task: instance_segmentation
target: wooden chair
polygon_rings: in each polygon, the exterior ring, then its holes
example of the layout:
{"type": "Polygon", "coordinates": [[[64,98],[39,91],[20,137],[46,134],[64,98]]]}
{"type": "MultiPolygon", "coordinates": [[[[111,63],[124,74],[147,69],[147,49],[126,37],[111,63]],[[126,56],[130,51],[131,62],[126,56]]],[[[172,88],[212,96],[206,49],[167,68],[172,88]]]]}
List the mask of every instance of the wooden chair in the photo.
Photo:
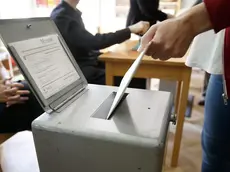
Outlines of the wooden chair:
{"type": "Polygon", "coordinates": [[[15,134],[16,133],[2,133],[4,134],[0,134],[0,145],[3,143],[15,134]]]}

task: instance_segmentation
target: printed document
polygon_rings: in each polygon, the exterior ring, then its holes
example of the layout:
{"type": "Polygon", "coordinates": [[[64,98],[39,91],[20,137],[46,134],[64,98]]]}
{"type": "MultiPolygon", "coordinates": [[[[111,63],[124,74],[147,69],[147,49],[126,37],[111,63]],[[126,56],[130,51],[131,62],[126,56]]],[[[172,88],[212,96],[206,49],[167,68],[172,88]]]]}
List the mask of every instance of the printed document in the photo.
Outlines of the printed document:
{"type": "Polygon", "coordinates": [[[37,38],[12,43],[9,45],[14,47],[19,56],[43,95],[45,99],[47,99],[79,79],[80,77],[59,40],[58,35],[51,35],[43,37],[37,38]]]}

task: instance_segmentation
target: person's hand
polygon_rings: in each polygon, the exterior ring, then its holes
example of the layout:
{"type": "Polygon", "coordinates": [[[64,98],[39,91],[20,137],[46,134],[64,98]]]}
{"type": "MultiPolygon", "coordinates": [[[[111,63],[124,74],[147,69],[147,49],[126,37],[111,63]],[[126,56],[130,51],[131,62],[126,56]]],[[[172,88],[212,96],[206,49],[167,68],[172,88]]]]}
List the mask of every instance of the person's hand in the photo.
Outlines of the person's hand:
{"type": "Polygon", "coordinates": [[[8,88],[10,88],[11,82],[12,84],[11,79],[7,79],[5,80],[0,80],[0,103],[6,103],[7,101],[7,96],[5,94],[5,90],[8,88]]]}
{"type": "Polygon", "coordinates": [[[170,19],[152,26],[144,36],[142,37],[141,41],[141,45],[138,51],[142,51],[151,41],[151,43],[149,46],[148,50],[146,53],[146,55],[152,56],[154,59],[167,60],[172,57],[176,57],[178,58],[184,56],[188,49],[193,39],[196,35],[193,30],[189,22],[186,22],[182,20],[176,18],[174,19],[170,19]]]}
{"type": "Polygon", "coordinates": [[[142,35],[146,33],[150,26],[150,23],[149,22],[141,21],[133,25],[129,26],[129,28],[131,32],[131,33],[138,34],[142,34],[142,35]]]}
{"type": "Polygon", "coordinates": [[[6,98],[6,103],[7,107],[11,106],[15,104],[19,104],[23,103],[29,99],[26,95],[30,94],[31,93],[27,90],[20,90],[24,88],[24,85],[19,83],[12,83],[10,84],[9,84],[5,86],[6,88],[3,92],[6,98]]]}

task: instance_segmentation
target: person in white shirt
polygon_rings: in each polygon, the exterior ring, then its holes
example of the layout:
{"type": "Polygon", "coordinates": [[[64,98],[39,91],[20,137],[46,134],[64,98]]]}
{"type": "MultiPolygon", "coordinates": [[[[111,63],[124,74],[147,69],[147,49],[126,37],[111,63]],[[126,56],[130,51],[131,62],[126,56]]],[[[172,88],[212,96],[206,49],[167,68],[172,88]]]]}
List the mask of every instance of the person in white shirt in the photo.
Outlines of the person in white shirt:
{"type": "MultiPolygon", "coordinates": [[[[204,80],[204,87],[203,94],[205,94],[208,84],[208,82],[210,74],[222,74],[222,60],[224,40],[224,36],[225,30],[223,30],[217,34],[215,34],[213,30],[206,32],[197,36],[192,43],[189,55],[187,58],[186,65],[190,67],[194,67],[199,68],[205,71],[206,72],[204,80]]],[[[203,102],[201,100],[200,104],[201,106],[203,102]]]]}

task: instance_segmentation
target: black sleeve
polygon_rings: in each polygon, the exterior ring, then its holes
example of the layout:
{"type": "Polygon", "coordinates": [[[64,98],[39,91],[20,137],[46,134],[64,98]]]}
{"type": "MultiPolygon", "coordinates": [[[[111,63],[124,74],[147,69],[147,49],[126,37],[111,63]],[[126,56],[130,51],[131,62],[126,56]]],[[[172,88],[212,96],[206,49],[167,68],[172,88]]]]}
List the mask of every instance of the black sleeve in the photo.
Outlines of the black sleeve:
{"type": "Polygon", "coordinates": [[[131,34],[131,32],[129,28],[117,31],[113,33],[99,34],[93,35],[89,32],[83,27],[81,27],[78,23],[74,21],[67,23],[65,18],[57,18],[55,22],[63,36],[70,43],[76,47],[81,48],[85,50],[98,50],[106,48],[115,44],[117,44],[125,41],[130,38],[131,34]]]}
{"type": "Polygon", "coordinates": [[[169,16],[165,13],[159,10],[158,9],[158,13],[157,17],[158,15],[157,19],[160,21],[163,21],[167,19],[168,17],[169,16]]]}
{"type": "Polygon", "coordinates": [[[159,5],[159,1],[158,0],[152,1],[154,0],[136,0],[139,7],[139,8],[144,15],[150,18],[154,17],[155,18],[160,21],[166,20],[167,18],[167,14],[159,10],[158,9],[159,5]]]}

